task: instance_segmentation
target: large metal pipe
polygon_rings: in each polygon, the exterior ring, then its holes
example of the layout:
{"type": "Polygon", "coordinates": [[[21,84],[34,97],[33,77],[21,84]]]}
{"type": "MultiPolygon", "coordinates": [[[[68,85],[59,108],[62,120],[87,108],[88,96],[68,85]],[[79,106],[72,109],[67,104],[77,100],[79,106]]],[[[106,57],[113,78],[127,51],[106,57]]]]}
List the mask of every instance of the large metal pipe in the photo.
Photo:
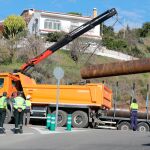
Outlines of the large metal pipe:
{"type": "MultiPolygon", "coordinates": [[[[109,109],[106,113],[106,117],[107,116],[113,117],[114,115],[115,112],[115,117],[121,117],[126,118],[130,118],[130,113],[129,109],[115,109],[117,110],[112,109],[110,111],[109,109]]],[[[147,113],[142,111],[138,111],[138,119],[147,119],[147,113]]],[[[150,118],[150,113],[148,113],[148,118],[150,118]]]]}
{"type": "Polygon", "coordinates": [[[139,73],[143,73],[150,72],[150,58],[143,58],[143,59],[128,61],[121,61],[110,63],[94,65],[89,66],[82,68],[80,72],[81,72],[81,77],[84,79],[96,78],[103,77],[115,76],[124,75],[135,74],[139,73]]]}

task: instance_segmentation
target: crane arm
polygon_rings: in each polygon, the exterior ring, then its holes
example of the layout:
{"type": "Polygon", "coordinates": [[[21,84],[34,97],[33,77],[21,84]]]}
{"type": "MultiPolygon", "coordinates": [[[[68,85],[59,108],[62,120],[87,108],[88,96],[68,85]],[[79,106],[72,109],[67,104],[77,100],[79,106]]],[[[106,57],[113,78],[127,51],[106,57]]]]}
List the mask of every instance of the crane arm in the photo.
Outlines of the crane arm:
{"type": "Polygon", "coordinates": [[[43,60],[52,54],[59,49],[66,45],[70,42],[74,40],[76,38],[88,31],[90,30],[99,24],[103,22],[108,19],[117,14],[117,12],[115,8],[111,8],[113,9],[108,10],[96,17],[80,26],[75,29],[69,33],[67,34],[61,39],[46,50],[38,56],[34,58],[33,58],[21,66],[20,70],[22,73],[26,73],[29,69],[43,60]]]}

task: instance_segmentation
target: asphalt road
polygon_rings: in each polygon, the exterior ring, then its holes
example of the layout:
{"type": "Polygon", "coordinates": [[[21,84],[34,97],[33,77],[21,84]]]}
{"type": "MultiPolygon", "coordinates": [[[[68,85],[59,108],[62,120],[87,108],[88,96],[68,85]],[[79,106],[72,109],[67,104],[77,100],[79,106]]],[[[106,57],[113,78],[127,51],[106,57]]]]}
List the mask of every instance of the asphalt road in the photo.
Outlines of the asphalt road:
{"type": "Polygon", "coordinates": [[[46,129],[42,126],[36,126],[24,127],[24,132],[25,133],[21,134],[14,135],[12,131],[14,125],[5,125],[6,129],[6,134],[4,135],[0,135],[0,149],[5,150],[26,150],[30,149],[35,150],[150,150],[150,132],[144,133],[129,131],[105,130],[103,129],[74,129],[71,131],[66,131],[65,128],[59,128],[58,127],[56,131],[50,131],[46,129]]]}

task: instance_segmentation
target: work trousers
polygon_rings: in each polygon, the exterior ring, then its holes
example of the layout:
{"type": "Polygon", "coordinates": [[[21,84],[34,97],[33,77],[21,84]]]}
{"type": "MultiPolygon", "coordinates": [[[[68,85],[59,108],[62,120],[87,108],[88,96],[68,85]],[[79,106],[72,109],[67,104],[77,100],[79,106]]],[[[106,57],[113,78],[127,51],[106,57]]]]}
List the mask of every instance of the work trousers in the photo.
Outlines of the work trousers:
{"type": "Polygon", "coordinates": [[[0,128],[3,128],[4,121],[6,116],[6,109],[2,108],[0,108],[0,128]]]}
{"type": "Polygon", "coordinates": [[[30,109],[26,109],[24,113],[23,124],[25,125],[29,125],[30,119],[30,109]]]}
{"type": "Polygon", "coordinates": [[[20,113],[17,108],[16,110],[15,108],[14,112],[15,124],[15,129],[18,129],[20,126],[22,129],[23,123],[23,119],[24,111],[23,109],[20,113]]]}
{"type": "Polygon", "coordinates": [[[136,131],[135,130],[137,129],[137,111],[133,110],[135,111],[131,111],[131,126],[132,130],[136,131]]]}

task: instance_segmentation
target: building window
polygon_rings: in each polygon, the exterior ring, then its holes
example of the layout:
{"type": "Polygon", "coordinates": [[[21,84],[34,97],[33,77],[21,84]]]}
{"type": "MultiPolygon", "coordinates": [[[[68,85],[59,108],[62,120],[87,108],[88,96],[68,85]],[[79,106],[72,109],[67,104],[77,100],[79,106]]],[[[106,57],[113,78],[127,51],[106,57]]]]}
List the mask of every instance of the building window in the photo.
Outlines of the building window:
{"type": "Polygon", "coordinates": [[[2,88],[4,83],[4,78],[0,78],[0,88],[2,88]]]}
{"type": "Polygon", "coordinates": [[[44,28],[47,29],[60,30],[61,30],[61,22],[58,20],[50,19],[46,19],[44,23],[44,28]]]}

